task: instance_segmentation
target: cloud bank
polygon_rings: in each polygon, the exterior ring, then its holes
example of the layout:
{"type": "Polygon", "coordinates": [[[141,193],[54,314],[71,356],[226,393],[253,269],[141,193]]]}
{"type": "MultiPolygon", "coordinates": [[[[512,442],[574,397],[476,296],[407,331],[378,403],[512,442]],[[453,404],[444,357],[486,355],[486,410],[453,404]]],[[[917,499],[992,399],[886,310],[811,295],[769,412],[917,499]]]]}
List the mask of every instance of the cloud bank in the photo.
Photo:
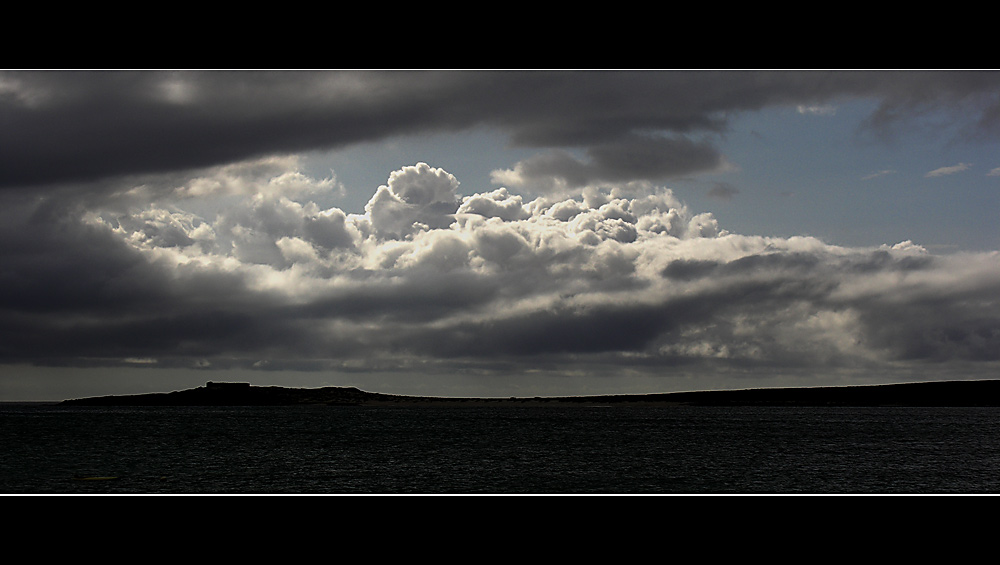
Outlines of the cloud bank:
{"type": "Polygon", "coordinates": [[[443,133],[484,126],[505,132],[513,146],[539,149],[538,155],[496,171],[497,181],[509,187],[540,186],[579,188],[600,182],[663,181],[673,177],[716,169],[725,163],[712,138],[725,132],[732,115],[782,105],[829,112],[840,100],[864,98],[879,102],[865,126],[886,136],[907,120],[940,108],[957,108],[969,136],[996,136],[1000,131],[1000,99],[996,96],[1000,74],[990,72],[696,71],[537,71],[135,72],[69,72],[0,72],[0,188],[90,181],[127,174],[157,173],[217,165],[320,148],[329,149],[416,133],[443,133]]]}
{"type": "Polygon", "coordinates": [[[374,191],[363,215],[319,206],[315,201],[332,183],[306,177],[290,161],[272,162],[214,169],[172,187],[176,197],[139,206],[61,209],[49,202],[27,204],[3,217],[0,253],[6,267],[0,282],[0,362],[11,363],[261,369],[504,372],[529,370],[635,372],[666,376],[673,371],[888,371],[947,366],[994,367],[1000,356],[1000,257],[996,253],[936,256],[909,242],[871,248],[840,248],[809,237],[773,238],[730,233],[710,214],[691,211],[665,187],[584,189],[574,197],[526,199],[506,187],[460,197],[454,175],[424,163],[400,168],[374,191]],[[249,192],[208,218],[185,210],[179,204],[196,202],[194,185],[249,192]]]}

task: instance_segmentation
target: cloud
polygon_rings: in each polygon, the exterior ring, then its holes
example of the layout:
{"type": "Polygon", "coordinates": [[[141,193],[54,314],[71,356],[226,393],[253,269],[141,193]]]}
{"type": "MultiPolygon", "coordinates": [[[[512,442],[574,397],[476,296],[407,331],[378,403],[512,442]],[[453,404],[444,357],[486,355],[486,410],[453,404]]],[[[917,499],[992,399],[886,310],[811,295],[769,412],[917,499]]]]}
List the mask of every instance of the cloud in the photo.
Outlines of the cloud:
{"type": "Polygon", "coordinates": [[[431,167],[424,162],[413,166],[403,168],[391,174],[387,185],[380,186],[365,208],[375,234],[381,239],[401,239],[425,228],[437,228],[444,227],[451,223],[453,215],[459,207],[459,198],[456,193],[459,183],[454,176],[441,169],[431,167]]]}
{"type": "Polygon", "coordinates": [[[189,170],[317,149],[332,149],[404,135],[450,132],[484,126],[505,133],[514,147],[539,149],[539,154],[503,169],[508,187],[549,183],[577,188],[590,182],[658,181],[697,171],[713,170],[725,160],[712,141],[725,134],[732,116],[773,106],[826,108],[841,100],[863,97],[878,100],[879,107],[866,124],[883,132],[937,107],[954,108],[976,135],[997,135],[999,107],[992,94],[1000,83],[1000,74],[991,72],[707,71],[474,71],[176,71],[7,71],[0,74],[0,118],[6,126],[0,131],[0,188],[50,186],[57,183],[80,184],[124,176],[189,170]]]}
{"type": "Polygon", "coordinates": [[[521,161],[511,169],[494,171],[492,178],[495,182],[539,192],[550,192],[592,185],[623,183],[638,179],[647,180],[660,180],[677,177],[692,173],[719,170],[725,163],[722,157],[713,146],[705,142],[698,142],[683,138],[647,138],[640,136],[622,138],[613,143],[594,145],[587,148],[585,159],[579,159],[566,150],[556,150],[521,161]]]}
{"type": "Polygon", "coordinates": [[[502,187],[491,192],[472,195],[464,197],[457,213],[462,214],[473,214],[488,218],[495,217],[509,221],[527,219],[531,213],[524,205],[522,196],[510,193],[506,187],[502,187]]]}
{"type": "Polygon", "coordinates": [[[832,105],[812,105],[814,106],[799,105],[796,109],[798,113],[803,114],[825,116],[831,116],[836,114],[836,107],[832,105]]]}
{"type": "Polygon", "coordinates": [[[971,164],[965,163],[960,163],[956,165],[943,167],[933,170],[923,175],[928,178],[948,175],[953,174],[967,170],[971,167],[971,164]]]}
{"type": "Polygon", "coordinates": [[[708,195],[713,198],[724,201],[732,200],[740,191],[729,183],[721,182],[714,184],[708,192],[708,195]]]}
{"type": "Polygon", "coordinates": [[[870,174],[863,177],[861,180],[871,180],[879,177],[896,173],[896,171],[891,169],[885,169],[870,174]]]}
{"type": "Polygon", "coordinates": [[[275,190],[275,178],[299,178],[295,168],[273,172],[272,178],[240,177],[239,185],[260,190],[210,218],[156,201],[126,211],[52,207],[27,200],[3,213],[0,256],[7,268],[0,280],[0,362],[82,366],[109,365],[261,370],[416,370],[492,372],[550,368],[566,371],[625,370],[657,375],[679,368],[719,373],[770,370],[828,371],[914,370],[946,362],[987,366],[1000,360],[1000,258],[995,253],[937,256],[910,242],[872,248],[840,248],[809,237],[774,238],[730,233],[710,214],[691,211],[668,189],[587,188],[573,195],[541,196],[528,201],[508,188],[457,197],[458,178],[439,168],[421,162],[392,172],[386,184],[376,188],[364,215],[319,206],[311,191],[275,190]]]}

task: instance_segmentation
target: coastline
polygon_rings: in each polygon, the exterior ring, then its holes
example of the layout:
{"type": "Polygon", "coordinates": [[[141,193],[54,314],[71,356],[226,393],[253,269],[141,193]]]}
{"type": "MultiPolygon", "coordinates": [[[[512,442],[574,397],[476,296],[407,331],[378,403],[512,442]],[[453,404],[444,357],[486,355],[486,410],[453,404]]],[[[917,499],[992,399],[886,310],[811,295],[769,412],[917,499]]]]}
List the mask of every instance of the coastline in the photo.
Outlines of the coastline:
{"type": "Polygon", "coordinates": [[[249,383],[208,383],[203,387],[165,393],[102,396],[65,400],[55,404],[68,406],[469,406],[794,406],[1000,406],[1000,380],[956,380],[874,385],[790,388],[769,388],[661,393],[554,397],[464,398],[411,396],[368,392],[352,387],[293,388],[273,386],[253,386],[249,383]]]}

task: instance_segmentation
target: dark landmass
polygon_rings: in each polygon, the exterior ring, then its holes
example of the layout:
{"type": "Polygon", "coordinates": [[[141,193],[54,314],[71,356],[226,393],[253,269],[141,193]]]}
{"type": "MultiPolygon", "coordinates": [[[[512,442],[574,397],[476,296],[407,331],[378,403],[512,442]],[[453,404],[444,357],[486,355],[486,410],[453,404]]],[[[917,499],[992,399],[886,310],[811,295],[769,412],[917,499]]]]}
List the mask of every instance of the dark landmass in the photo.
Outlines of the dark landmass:
{"type": "Polygon", "coordinates": [[[967,381],[944,381],[862,386],[793,388],[772,388],[621,395],[549,397],[473,398],[430,397],[395,395],[367,392],[351,387],[291,388],[272,386],[252,386],[248,383],[208,383],[203,387],[166,393],[106,396],[67,400],[59,404],[71,406],[286,406],[305,405],[350,406],[707,406],[1000,406],[1000,380],[971,380],[967,381]]]}

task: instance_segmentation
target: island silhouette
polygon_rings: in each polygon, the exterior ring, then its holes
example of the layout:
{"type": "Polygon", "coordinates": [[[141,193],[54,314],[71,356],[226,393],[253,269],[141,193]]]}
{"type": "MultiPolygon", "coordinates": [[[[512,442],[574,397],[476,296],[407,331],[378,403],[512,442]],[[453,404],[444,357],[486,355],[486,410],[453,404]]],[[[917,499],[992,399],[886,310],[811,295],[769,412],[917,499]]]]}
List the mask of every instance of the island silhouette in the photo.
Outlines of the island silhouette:
{"type": "Polygon", "coordinates": [[[254,386],[245,382],[207,382],[204,387],[163,393],[102,396],[64,400],[59,405],[76,406],[297,406],[315,405],[326,406],[769,406],[880,406],[949,407],[1000,406],[1000,380],[954,380],[875,385],[775,388],[760,388],[639,394],[544,397],[476,397],[462,398],[396,395],[362,391],[354,387],[293,388],[274,386],[254,386]]]}

